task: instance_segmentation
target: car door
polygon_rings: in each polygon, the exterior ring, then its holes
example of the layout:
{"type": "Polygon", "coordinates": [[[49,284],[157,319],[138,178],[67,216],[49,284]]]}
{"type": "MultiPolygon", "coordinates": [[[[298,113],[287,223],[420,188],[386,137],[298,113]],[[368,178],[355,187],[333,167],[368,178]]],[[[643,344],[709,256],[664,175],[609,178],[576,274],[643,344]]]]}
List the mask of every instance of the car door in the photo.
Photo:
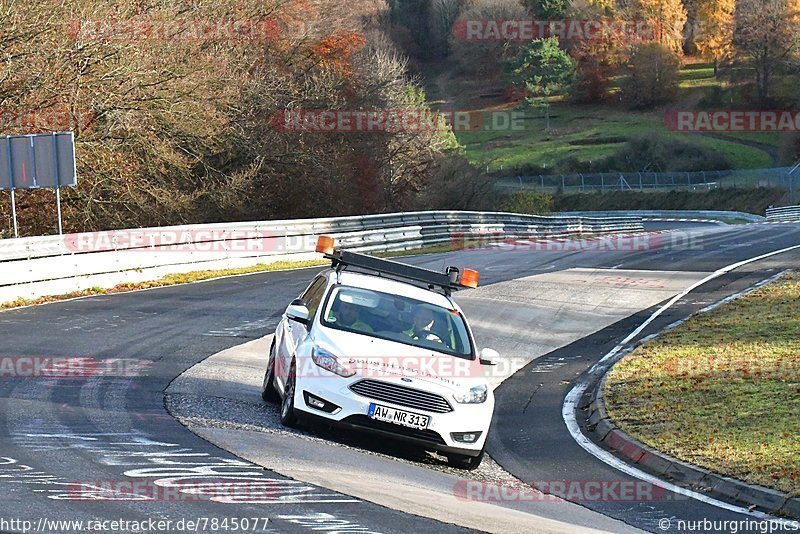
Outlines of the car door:
{"type": "MultiPolygon", "coordinates": [[[[284,311],[281,323],[282,328],[280,346],[278,352],[277,370],[275,374],[282,392],[297,346],[308,336],[310,327],[289,318],[284,311]]],[[[319,307],[327,287],[327,278],[323,276],[318,276],[297,300],[302,302],[309,310],[309,319],[312,323],[316,312],[319,307]]]]}

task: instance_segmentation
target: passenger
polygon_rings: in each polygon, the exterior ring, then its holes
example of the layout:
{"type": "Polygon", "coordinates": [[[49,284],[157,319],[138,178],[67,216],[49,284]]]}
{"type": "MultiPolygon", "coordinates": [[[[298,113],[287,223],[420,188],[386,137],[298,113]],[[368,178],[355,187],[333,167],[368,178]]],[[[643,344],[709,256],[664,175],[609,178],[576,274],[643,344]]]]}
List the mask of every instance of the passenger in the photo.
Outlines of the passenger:
{"type": "Polygon", "coordinates": [[[373,333],[374,331],[371,326],[360,319],[360,314],[359,307],[349,303],[340,302],[339,311],[335,314],[336,322],[346,327],[357,331],[373,333]]]}

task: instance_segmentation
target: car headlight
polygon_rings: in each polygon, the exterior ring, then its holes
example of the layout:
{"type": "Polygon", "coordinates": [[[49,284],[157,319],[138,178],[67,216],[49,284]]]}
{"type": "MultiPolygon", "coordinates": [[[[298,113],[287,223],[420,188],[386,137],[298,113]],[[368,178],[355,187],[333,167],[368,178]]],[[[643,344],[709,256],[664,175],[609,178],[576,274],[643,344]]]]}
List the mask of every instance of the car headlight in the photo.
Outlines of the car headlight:
{"type": "Polygon", "coordinates": [[[487,385],[479,385],[470,388],[467,392],[454,395],[455,400],[460,403],[469,404],[482,403],[486,401],[488,394],[488,389],[487,385]]]}
{"type": "Polygon", "coordinates": [[[353,376],[356,372],[343,366],[338,362],[337,356],[326,350],[318,347],[312,348],[311,356],[314,363],[320,367],[345,378],[353,376]]]}

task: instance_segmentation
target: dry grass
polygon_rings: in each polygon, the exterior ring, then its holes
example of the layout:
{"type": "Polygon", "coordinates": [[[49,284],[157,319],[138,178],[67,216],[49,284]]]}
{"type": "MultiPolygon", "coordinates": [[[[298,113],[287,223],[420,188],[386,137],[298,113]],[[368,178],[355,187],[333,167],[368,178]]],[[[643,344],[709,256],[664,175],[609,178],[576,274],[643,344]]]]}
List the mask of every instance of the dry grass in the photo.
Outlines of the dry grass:
{"type": "Polygon", "coordinates": [[[642,346],[614,367],[608,378],[605,392],[608,412],[621,429],[650,446],[686,461],[741,480],[800,495],[800,276],[795,274],[708,313],[695,316],[679,327],[642,346]]]}
{"type": "Polygon", "coordinates": [[[42,304],[69,299],[96,295],[120,293],[152,288],[183,284],[216,278],[270,271],[302,268],[323,265],[329,262],[315,259],[307,261],[284,261],[268,264],[259,264],[249,267],[215,270],[194,271],[185,273],[167,275],[157,280],[134,283],[123,283],[110,288],[93,287],[88,289],[59,295],[45,296],[33,299],[20,298],[0,304],[0,309],[5,309],[42,304]]]}

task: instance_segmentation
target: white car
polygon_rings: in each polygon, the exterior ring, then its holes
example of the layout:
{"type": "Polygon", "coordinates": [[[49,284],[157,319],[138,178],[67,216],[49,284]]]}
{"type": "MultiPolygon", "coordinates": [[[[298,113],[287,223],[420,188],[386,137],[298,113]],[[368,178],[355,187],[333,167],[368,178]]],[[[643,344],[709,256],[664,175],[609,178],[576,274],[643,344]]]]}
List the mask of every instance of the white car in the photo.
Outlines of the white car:
{"type": "Polygon", "coordinates": [[[318,274],[305,291],[289,305],[276,330],[263,383],[261,396],[268,401],[281,402],[280,418],[283,425],[294,426],[299,419],[323,422],[403,440],[445,454],[452,465],[473,470],[482,460],[494,408],[494,396],[487,380],[484,366],[496,364],[497,352],[486,348],[478,354],[473,336],[460,308],[450,296],[452,290],[477,286],[478,272],[449,267],[444,274],[352,252],[333,249],[333,239],[321,237],[317,250],[332,260],[332,267],[318,274]]]}

